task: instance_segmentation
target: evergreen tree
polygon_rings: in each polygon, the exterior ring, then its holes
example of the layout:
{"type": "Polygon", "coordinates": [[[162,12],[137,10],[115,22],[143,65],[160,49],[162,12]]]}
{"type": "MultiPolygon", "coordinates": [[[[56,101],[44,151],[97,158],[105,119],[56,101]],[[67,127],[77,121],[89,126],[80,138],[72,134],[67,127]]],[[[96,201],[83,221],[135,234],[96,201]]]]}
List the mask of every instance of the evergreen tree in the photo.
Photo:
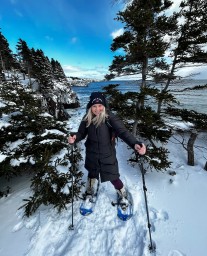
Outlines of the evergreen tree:
{"type": "Polygon", "coordinates": [[[114,39],[111,48],[112,52],[123,48],[123,54],[115,57],[112,64],[109,68],[111,72],[110,77],[126,75],[142,74],[142,87],[146,86],[146,79],[153,74],[154,70],[159,67],[161,69],[169,67],[163,57],[170,44],[164,41],[164,36],[169,34],[174,28],[175,30],[176,21],[175,17],[167,17],[162,13],[172,5],[172,2],[168,1],[154,1],[134,0],[125,10],[118,13],[117,20],[122,22],[124,25],[124,33],[114,39]]]}
{"type": "Polygon", "coordinates": [[[52,68],[54,76],[54,78],[58,81],[65,83],[67,83],[67,79],[62,67],[60,63],[56,60],[55,61],[52,57],[51,62],[52,68]]]}
{"type": "Polygon", "coordinates": [[[35,51],[34,49],[31,49],[32,53],[33,61],[32,72],[32,76],[37,79],[40,85],[41,85],[41,89],[52,89],[54,84],[53,81],[54,76],[53,75],[52,66],[48,58],[44,55],[43,51],[39,49],[35,51]]]}
{"type": "Polygon", "coordinates": [[[8,70],[11,70],[13,68],[18,68],[18,63],[9,47],[9,44],[7,40],[0,31],[0,63],[1,61],[0,68],[0,72],[8,70]]]}
{"type": "MultiPolygon", "coordinates": [[[[127,93],[121,96],[128,102],[133,102],[129,107],[127,102],[125,107],[124,105],[126,116],[123,115],[123,111],[120,110],[123,118],[132,119],[133,123],[132,131],[135,136],[140,135],[148,140],[150,147],[154,149],[148,152],[154,159],[157,155],[162,160],[162,164],[160,165],[153,164],[156,169],[167,168],[170,164],[167,160],[167,155],[168,151],[162,146],[158,142],[164,143],[169,138],[171,133],[165,126],[160,116],[156,114],[155,110],[151,107],[146,105],[149,97],[157,97],[159,90],[155,88],[150,88],[150,84],[147,82],[148,78],[153,76],[158,67],[161,71],[169,68],[169,66],[164,58],[165,51],[169,48],[169,43],[164,40],[164,36],[169,35],[176,27],[176,16],[168,17],[163,13],[172,5],[172,1],[154,1],[134,0],[127,6],[125,10],[118,13],[117,20],[122,22],[124,25],[124,33],[114,39],[111,47],[112,51],[123,49],[123,54],[115,57],[112,64],[109,68],[110,74],[105,78],[110,78],[116,76],[141,74],[141,80],[140,91],[137,90],[137,93],[127,93]]],[[[172,95],[167,95],[168,101],[173,101],[175,100],[172,95]]]]}
{"type": "MultiPolygon", "coordinates": [[[[207,64],[207,53],[206,49],[207,41],[207,4],[206,0],[200,0],[196,1],[190,0],[183,0],[180,4],[180,8],[178,12],[173,16],[177,16],[180,20],[176,28],[173,32],[170,38],[171,44],[171,51],[169,55],[171,59],[170,69],[165,72],[161,74],[155,74],[155,78],[157,82],[164,82],[165,85],[161,93],[163,94],[167,92],[171,83],[177,76],[176,72],[181,68],[191,66],[197,66],[207,64]]],[[[164,99],[163,97],[160,97],[158,101],[158,107],[157,112],[160,113],[162,104],[164,99]]]]}
{"type": "MultiPolygon", "coordinates": [[[[158,68],[162,74],[164,70],[169,69],[169,65],[163,56],[171,44],[165,40],[165,36],[169,36],[176,28],[177,22],[177,16],[167,17],[164,12],[172,5],[172,1],[153,1],[135,0],[123,11],[118,13],[117,20],[122,22],[124,25],[124,31],[123,35],[119,36],[114,39],[111,48],[113,52],[119,49],[123,49],[123,54],[115,57],[112,64],[109,68],[110,74],[105,77],[107,78],[111,78],[115,76],[141,74],[140,96],[137,100],[136,111],[138,112],[140,108],[144,108],[146,103],[145,98],[148,93],[157,100],[163,97],[168,104],[174,103],[175,99],[168,91],[161,93],[157,89],[149,88],[151,83],[147,83],[147,80],[155,76],[158,68]]],[[[136,126],[137,122],[135,121],[134,125],[136,126]]],[[[137,130],[135,126],[133,130],[137,130]]]]}
{"type": "MultiPolygon", "coordinates": [[[[0,85],[0,95],[2,102],[0,109],[0,118],[4,118],[7,114],[7,125],[2,127],[0,137],[1,143],[0,148],[1,154],[6,156],[4,160],[0,162],[0,178],[3,177],[9,179],[14,176],[29,170],[33,171],[34,175],[32,179],[31,187],[33,191],[33,195],[28,199],[26,199],[25,210],[25,214],[28,216],[34,212],[41,204],[52,204],[59,210],[65,208],[67,204],[71,202],[72,198],[71,183],[71,173],[67,171],[62,172],[63,167],[70,171],[71,166],[70,162],[71,160],[67,150],[68,143],[66,139],[67,134],[66,123],[57,121],[49,114],[42,112],[40,99],[41,95],[35,94],[31,89],[25,88],[16,80],[5,82],[0,85]]],[[[74,179],[74,195],[76,199],[79,195],[82,184],[81,180],[82,174],[77,167],[75,173],[73,173],[74,179]]],[[[75,155],[76,166],[81,157],[77,149],[75,155]]]]}
{"type": "Polygon", "coordinates": [[[17,55],[19,59],[19,63],[20,61],[22,71],[26,74],[28,74],[30,81],[30,86],[31,84],[31,71],[33,63],[32,54],[32,53],[27,44],[24,40],[20,39],[19,40],[16,47],[17,51],[17,55]]]}
{"type": "Polygon", "coordinates": [[[116,111],[121,118],[124,122],[127,127],[139,140],[143,140],[143,137],[147,142],[148,146],[147,151],[148,158],[145,158],[146,162],[148,162],[148,168],[154,168],[159,171],[165,170],[169,167],[171,163],[168,159],[168,155],[169,151],[163,146],[168,140],[171,135],[171,130],[167,128],[165,124],[158,114],[149,106],[141,109],[138,112],[136,109],[136,99],[143,96],[139,93],[129,92],[125,93],[121,93],[118,89],[119,84],[113,84],[103,87],[108,98],[110,109],[116,111]],[[134,127],[134,122],[136,122],[136,130],[134,127]]]}
{"type": "Polygon", "coordinates": [[[203,0],[196,1],[186,0],[181,2],[179,11],[168,17],[165,13],[172,4],[172,1],[150,1],[134,0],[129,3],[124,11],[118,13],[117,20],[124,24],[124,33],[113,40],[111,50],[115,51],[119,49],[123,49],[123,54],[115,57],[112,64],[109,68],[110,73],[105,78],[110,79],[115,76],[141,74],[141,82],[140,91],[133,100],[128,97],[128,101],[138,102],[130,110],[134,120],[133,124],[134,126],[132,130],[135,134],[140,132],[137,128],[137,123],[141,127],[139,117],[144,124],[148,124],[147,129],[141,134],[150,141],[150,145],[155,149],[154,136],[155,132],[150,127],[158,128],[156,125],[147,123],[149,120],[156,121],[153,117],[157,116],[157,121],[160,123],[164,113],[160,111],[163,104],[171,105],[177,102],[174,96],[168,89],[171,82],[177,77],[176,72],[183,65],[195,63],[202,64],[207,62],[205,47],[206,45],[206,9],[207,3],[203,0]],[[152,87],[152,83],[147,82],[148,78],[154,78],[155,82],[163,84],[159,87],[152,87]],[[157,102],[157,109],[153,109],[148,106],[149,98],[157,102]],[[165,56],[165,52],[171,49],[172,51],[168,59],[165,56]],[[141,113],[145,113],[145,120],[139,116],[141,113]],[[166,38],[171,38],[167,42],[166,38]],[[151,134],[149,138],[149,129],[151,134]],[[168,61],[171,57],[172,61],[168,61]]]}
{"type": "MultiPolygon", "coordinates": [[[[45,56],[42,50],[29,49],[26,42],[20,39],[17,45],[17,55],[19,63],[10,50],[6,39],[0,33],[1,65],[0,71],[6,71],[11,70],[8,74],[12,74],[7,81],[5,76],[0,85],[0,96],[1,100],[0,111],[0,117],[4,122],[7,115],[6,123],[1,128],[0,141],[0,153],[6,157],[0,161],[0,179],[9,179],[28,170],[32,171],[31,188],[33,193],[29,199],[25,199],[26,203],[22,206],[25,210],[25,215],[30,216],[42,204],[47,205],[51,204],[60,211],[65,208],[71,201],[79,196],[81,188],[83,184],[81,181],[82,173],[78,169],[78,163],[81,158],[79,149],[75,149],[73,162],[76,166],[72,168],[72,161],[70,152],[67,150],[68,144],[66,138],[67,134],[66,123],[58,121],[52,116],[42,111],[41,102],[42,95],[34,93],[31,88],[21,85],[18,78],[21,71],[28,74],[29,78],[36,78],[40,85],[44,95],[51,99],[57,97],[64,96],[57,91],[53,92],[54,79],[53,68],[48,57],[45,56]],[[72,175],[74,183],[73,193],[71,187],[72,175]],[[17,67],[19,71],[12,70],[17,67]]],[[[59,73],[58,77],[64,80],[60,64],[56,61],[56,69],[59,73]]],[[[9,193],[9,187],[4,186],[0,192],[0,197],[9,193]]],[[[61,104],[59,111],[59,117],[69,119],[65,115],[61,104]]],[[[67,94],[66,98],[72,94],[67,94]]],[[[57,102],[52,102],[56,105],[57,102]]],[[[69,87],[68,91],[71,92],[69,87]]]]}

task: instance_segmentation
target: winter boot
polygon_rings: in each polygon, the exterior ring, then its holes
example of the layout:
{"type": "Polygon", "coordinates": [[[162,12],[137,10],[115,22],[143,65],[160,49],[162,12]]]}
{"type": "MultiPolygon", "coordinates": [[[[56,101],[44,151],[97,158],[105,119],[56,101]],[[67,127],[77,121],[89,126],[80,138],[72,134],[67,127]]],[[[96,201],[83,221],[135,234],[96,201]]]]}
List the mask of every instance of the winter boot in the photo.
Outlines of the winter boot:
{"type": "Polygon", "coordinates": [[[86,186],[85,196],[96,196],[98,189],[99,182],[98,179],[94,178],[88,178],[86,186]]]}
{"type": "Polygon", "coordinates": [[[129,202],[127,198],[127,194],[128,194],[126,189],[124,188],[126,187],[121,188],[123,189],[117,190],[118,198],[118,203],[122,209],[123,210],[125,211],[127,208],[129,204],[129,202]]]}

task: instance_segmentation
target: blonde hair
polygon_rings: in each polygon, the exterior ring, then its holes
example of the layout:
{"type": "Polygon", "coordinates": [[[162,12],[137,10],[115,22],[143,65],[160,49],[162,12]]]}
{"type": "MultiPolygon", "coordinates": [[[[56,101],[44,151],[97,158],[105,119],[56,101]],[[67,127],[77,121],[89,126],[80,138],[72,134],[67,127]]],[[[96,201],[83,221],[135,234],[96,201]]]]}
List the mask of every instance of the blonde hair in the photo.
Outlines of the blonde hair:
{"type": "Polygon", "coordinates": [[[95,117],[92,111],[91,106],[88,110],[88,111],[85,117],[84,116],[84,121],[87,121],[87,123],[86,127],[89,127],[92,122],[97,128],[102,122],[103,124],[108,116],[108,113],[107,115],[106,110],[104,106],[102,113],[101,111],[100,114],[96,116],[95,117]]]}

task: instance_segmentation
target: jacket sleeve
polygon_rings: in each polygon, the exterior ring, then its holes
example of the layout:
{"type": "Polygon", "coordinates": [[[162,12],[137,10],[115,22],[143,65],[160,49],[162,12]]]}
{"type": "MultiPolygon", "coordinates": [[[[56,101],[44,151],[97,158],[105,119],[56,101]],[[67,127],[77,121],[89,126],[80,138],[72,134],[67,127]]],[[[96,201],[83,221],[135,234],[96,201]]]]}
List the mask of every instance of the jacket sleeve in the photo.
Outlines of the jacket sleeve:
{"type": "Polygon", "coordinates": [[[87,133],[87,129],[88,130],[86,126],[86,121],[84,121],[82,120],[78,129],[78,132],[76,134],[76,139],[75,143],[76,143],[82,140],[86,137],[87,133]]]}
{"type": "Polygon", "coordinates": [[[120,118],[112,113],[110,112],[109,118],[110,122],[110,124],[112,128],[115,132],[117,136],[121,139],[132,148],[134,149],[134,145],[138,143],[139,144],[141,144],[141,142],[137,141],[137,140],[127,129],[120,118]]]}

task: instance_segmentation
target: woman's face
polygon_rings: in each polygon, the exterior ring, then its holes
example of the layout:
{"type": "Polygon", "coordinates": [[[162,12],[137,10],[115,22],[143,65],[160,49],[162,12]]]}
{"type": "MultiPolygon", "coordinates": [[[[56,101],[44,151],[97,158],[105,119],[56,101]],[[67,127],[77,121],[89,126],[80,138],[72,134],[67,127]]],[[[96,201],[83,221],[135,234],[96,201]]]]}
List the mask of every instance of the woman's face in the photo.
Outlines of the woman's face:
{"type": "Polygon", "coordinates": [[[93,114],[95,115],[99,115],[104,109],[104,106],[101,104],[95,104],[93,105],[92,105],[91,109],[93,114]]]}

